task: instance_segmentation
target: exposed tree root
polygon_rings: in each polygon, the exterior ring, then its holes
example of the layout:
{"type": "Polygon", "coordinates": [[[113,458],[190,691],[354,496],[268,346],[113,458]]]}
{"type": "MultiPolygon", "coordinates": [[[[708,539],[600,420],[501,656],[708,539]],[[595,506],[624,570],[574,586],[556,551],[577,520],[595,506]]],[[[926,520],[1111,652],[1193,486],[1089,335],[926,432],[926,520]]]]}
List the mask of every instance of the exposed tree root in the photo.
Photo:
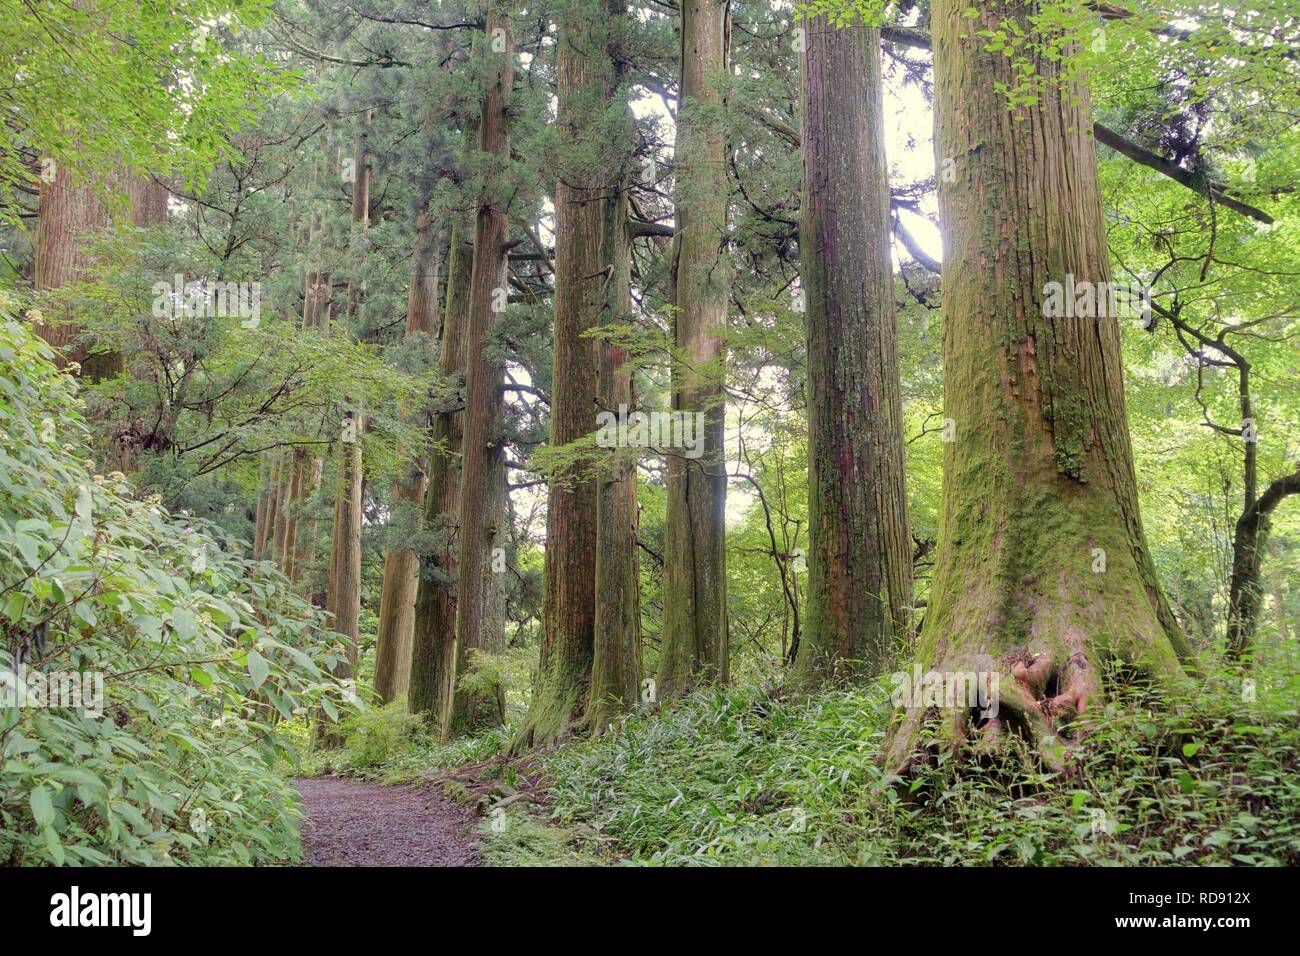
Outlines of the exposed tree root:
{"type": "Polygon", "coordinates": [[[1005,753],[1012,738],[1023,740],[1046,768],[1054,772],[1069,774],[1072,764],[1071,754],[1086,731],[1086,713],[1101,700],[1101,687],[1096,667],[1081,649],[1074,649],[1060,661],[1045,653],[1033,653],[1025,648],[1015,648],[999,660],[984,654],[949,664],[930,673],[976,675],[992,693],[992,699],[971,707],[972,702],[959,700],[937,705],[922,700],[907,708],[889,739],[883,758],[887,771],[905,778],[930,756],[931,750],[921,746],[922,733],[928,725],[937,729],[940,747],[959,757],[966,755],[980,762],[990,761],[1005,753]]]}

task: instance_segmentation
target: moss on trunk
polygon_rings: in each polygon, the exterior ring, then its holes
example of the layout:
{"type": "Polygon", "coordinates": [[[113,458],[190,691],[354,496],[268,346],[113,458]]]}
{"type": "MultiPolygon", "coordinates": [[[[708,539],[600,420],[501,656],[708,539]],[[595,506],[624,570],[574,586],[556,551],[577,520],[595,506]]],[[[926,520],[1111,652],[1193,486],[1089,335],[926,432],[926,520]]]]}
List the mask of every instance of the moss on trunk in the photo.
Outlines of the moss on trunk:
{"type": "MultiPolygon", "coordinates": [[[[1174,679],[1188,650],[1160,589],[1142,531],[1125,409],[1117,318],[1051,317],[1043,306],[1048,281],[1105,282],[1110,274],[1086,87],[1062,79],[1056,63],[1039,56],[1034,65],[1043,81],[1036,102],[1010,111],[997,83],[1014,84],[1012,59],[986,51],[975,31],[1014,19],[1030,33],[1027,4],[980,3],[976,19],[963,17],[966,2],[939,0],[933,10],[936,92],[936,150],[940,168],[953,171],[938,184],[945,253],[943,268],[944,409],[957,438],[945,449],[943,508],[936,571],[915,660],[924,669],[998,674],[1002,701],[998,718],[981,720],[968,708],[949,709],[941,727],[952,745],[974,734],[990,741],[1012,729],[1028,737],[1050,765],[1060,766],[1062,749],[1081,728],[1074,721],[1100,702],[1102,667],[1116,662],[1156,680],[1174,679]]],[[[921,727],[932,711],[907,708],[887,747],[886,765],[899,770],[913,760],[921,727]]]]}

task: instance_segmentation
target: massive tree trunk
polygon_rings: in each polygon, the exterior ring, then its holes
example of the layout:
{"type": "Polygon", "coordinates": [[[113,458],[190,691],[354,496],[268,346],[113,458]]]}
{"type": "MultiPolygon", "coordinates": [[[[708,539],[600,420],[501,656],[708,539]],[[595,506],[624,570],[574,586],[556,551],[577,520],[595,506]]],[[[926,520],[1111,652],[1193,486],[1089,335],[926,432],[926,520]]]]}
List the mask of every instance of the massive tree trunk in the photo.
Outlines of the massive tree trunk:
{"type": "Polygon", "coordinates": [[[260,490],[258,495],[255,515],[253,549],[254,560],[262,560],[266,548],[268,524],[273,521],[273,488],[276,476],[277,460],[273,454],[263,451],[259,460],[259,482],[260,490]]]}
{"type": "MultiPolygon", "coordinates": [[[[471,671],[477,651],[492,654],[504,652],[504,629],[496,611],[501,581],[492,581],[491,561],[494,548],[504,549],[507,537],[502,514],[505,475],[504,450],[497,432],[502,413],[503,369],[486,351],[497,314],[493,304],[500,302],[507,287],[508,212],[504,206],[509,194],[499,174],[489,176],[477,210],[466,338],[467,374],[461,485],[468,493],[461,494],[457,594],[457,665],[449,733],[465,733],[504,722],[504,694],[501,686],[465,685],[462,679],[471,671]]],[[[493,4],[485,16],[486,37],[504,40],[504,49],[495,49],[490,41],[485,47],[491,62],[482,103],[479,133],[479,151],[499,165],[509,161],[509,100],[514,73],[510,18],[493,4]]]]}
{"type": "MultiPolygon", "coordinates": [[[[90,245],[93,234],[107,228],[111,221],[109,212],[90,182],[74,183],[64,163],[54,163],[52,176],[40,186],[39,213],[34,256],[34,284],[36,293],[56,289],[80,279],[92,263],[90,245]]],[[[100,371],[80,342],[81,329],[68,321],[69,316],[63,314],[54,321],[37,323],[34,331],[50,344],[60,365],[75,362],[82,366],[82,374],[94,379],[100,371]]]]}
{"type": "Polygon", "coordinates": [[[348,664],[336,666],[333,672],[336,677],[351,677],[355,675],[357,655],[358,624],[360,603],[361,565],[360,539],[362,520],[362,441],[363,421],[359,411],[349,408],[344,411],[341,439],[339,443],[329,585],[327,595],[327,609],[333,617],[333,630],[345,636],[348,664]]]}
{"type": "MultiPolygon", "coordinates": [[[[375,691],[381,702],[388,703],[405,693],[408,685],[419,568],[418,558],[413,548],[392,547],[386,554],[378,622],[375,679],[375,691]]],[[[441,260],[442,231],[429,215],[428,202],[432,182],[421,189],[414,244],[408,298],[405,335],[408,340],[419,335],[433,336],[437,330],[437,293],[441,260]]],[[[412,520],[425,495],[426,475],[423,455],[412,458],[403,477],[391,484],[389,498],[390,513],[402,521],[412,520]]]]}
{"type": "MultiPolygon", "coordinates": [[[[39,213],[34,254],[34,285],[37,292],[52,290],[80,280],[93,263],[92,246],[96,233],[106,230],[112,225],[111,211],[96,192],[97,184],[90,181],[74,183],[65,165],[55,162],[52,167],[53,174],[40,186],[39,213]]],[[[80,340],[82,330],[62,316],[60,321],[39,323],[34,330],[54,348],[58,363],[77,362],[82,368],[82,375],[95,382],[122,372],[122,357],[116,350],[90,354],[80,340]]],[[[103,185],[127,191],[131,224],[140,227],[156,225],[166,220],[167,189],[151,179],[124,173],[107,176],[103,185]]],[[[130,465],[115,452],[111,466],[130,465]]]]}
{"type": "Polygon", "coordinates": [[[148,227],[161,224],[166,221],[169,197],[170,193],[166,186],[151,176],[133,176],[128,183],[128,192],[132,223],[138,227],[148,227]]]}
{"type": "Polygon", "coordinates": [[[879,673],[891,662],[897,638],[907,633],[911,599],[911,550],[908,530],[889,218],[889,192],[883,135],[883,110],[878,31],[857,25],[837,30],[822,16],[809,20],[802,84],[804,185],[800,247],[808,340],[809,492],[810,545],[807,625],[797,661],[800,682],[807,685],[879,673]]]}
{"type": "Polygon", "coordinates": [[[1081,727],[1076,717],[1099,707],[1103,667],[1114,664],[1153,680],[1176,679],[1187,647],[1162,596],[1142,530],[1126,416],[1117,319],[1054,316],[1046,304],[1048,282],[1100,283],[1109,280],[1109,259],[1101,207],[1087,89],[1062,77],[1059,64],[1025,47],[1043,84],[1034,103],[1011,110],[996,84],[1017,84],[1014,60],[986,50],[976,31],[1014,22],[1031,34],[1030,5],[982,2],[973,20],[962,16],[967,0],[935,0],[934,11],[936,158],[955,172],[952,182],[940,178],[939,200],[944,242],[943,291],[944,404],[952,441],[945,449],[942,524],[933,585],[914,665],[949,675],[984,675],[998,714],[965,705],[934,709],[912,698],[887,747],[886,766],[901,769],[913,761],[926,712],[942,712],[941,732],[952,747],[973,736],[980,746],[997,747],[1008,734],[1023,734],[1048,766],[1058,766],[1081,727]]]}
{"type": "Polygon", "coordinates": [[[267,545],[270,559],[283,571],[283,548],[291,503],[291,494],[292,452],[277,452],[278,467],[272,469],[273,490],[272,513],[268,518],[268,540],[267,545]]]}
{"type": "Polygon", "coordinates": [[[425,500],[424,527],[433,543],[431,552],[425,555],[419,573],[412,647],[408,705],[411,712],[427,715],[428,722],[442,734],[446,734],[455,669],[456,569],[459,547],[456,533],[460,511],[464,381],[466,361],[465,340],[473,262],[473,246],[461,241],[464,225],[454,225],[450,241],[446,299],[440,347],[439,370],[445,380],[460,380],[460,402],[434,410],[430,437],[432,446],[428,485],[425,500]]]}
{"type": "MultiPolygon", "coordinates": [[[[609,342],[595,345],[585,334],[599,324],[626,321],[630,308],[630,241],[627,231],[626,173],[633,143],[626,115],[612,125],[610,117],[622,70],[618,54],[626,21],[623,3],[595,0],[575,8],[562,24],[557,56],[557,91],[563,152],[556,190],[555,359],[552,392],[551,445],[562,446],[592,434],[595,410],[632,406],[632,374],[622,350],[609,342]]],[[[614,715],[634,705],[639,675],[639,608],[637,592],[635,458],[617,449],[594,462],[578,462],[553,477],[549,496],[542,641],[537,686],[517,748],[551,745],[580,721],[600,732],[614,715]]]]}
{"type": "Polygon", "coordinates": [[[301,521],[307,496],[308,479],[311,472],[311,463],[306,449],[294,448],[289,457],[287,472],[283,486],[283,498],[286,504],[285,513],[277,548],[280,570],[292,581],[298,581],[297,561],[301,552],[298,545],[301,521]]]}
{"type": "Polygon", "coordinates": [[[728,191],[725,139],[715,114],[723,102],[716,84],[727,70],[730,29],[729,0],[683,0],[681,7],[681,100],[677,123],[674,256],[676,357],[673,366],[673,411],[682,415],[703,417],[702,455],[688,458],[681,449],[668,449],[668,493],[665,525],[664,620],[658,683],[659,695],[679,695],[698,685],[729,680],[729,645],[726,602],[725,535],[726,462],[725,458],[724,349],[732,268],[726,251],[728,191]]]}
{"type": "MultiPolygon", "coordinates": [[[[311,563],[317,534],[316,523],[309,513],[309,502],[319,488],[322,474],[322,461],[305,448],[294,448],[284,452],[275,452],[271,472],[262,553],[274,562],[285,575],[296,582],[311,563]]],[[[302,330],[306,333],[328,335],[332,316],[332,281],[330,273],[305,269],[303,280],[302,330]]],[[[305,239],[309,257],[317,253],[324,234],[320,214],[315,212],[307,225],[305,239]]],[[[313,186],[318,175],[318,168],[312,168],[313,186]]]]}
{"type": "MultiPolygon", "coordinates": [[[[624,24],[622,5],[604,0],[584,0],[571,9],[561,24],[556,59],[560,154],[555,196],[556,221],[553,382],[551,392],[551,446],[562,447],[592,434],[597,412],[630,402],[630,373],[620,369],[612,348],[597,344],[586,334],[603,321],[625,321],[628,306],[630,257],[626,227],[627,206],[623,181],[633,140],[622,122],[611,130],[610,111],[621,71],[616,55],[624,24]],[[598,364],[604,367],[606,389],[598,388],[598,364]]],[[[627,569],[634,561],[635,541],[627,535],[627,457],[613,452],[607,472],[591,460],[578,461],[552,476],[549,488],[543,598],[543,626],[538,675],[530,711],[516,747],[549,746],[568,733],[585,712],[594,729],[602,729],[611,715],[636,700],[624,691],[629,656],[628,588],[636,589],[627,569]],[[600,705],[591,697],[593,658],[597,644],[603,645],[600,705]],[[606,633],[600,635],[596,618],[603,597],[606,633]],[[607,586],[614,591],[601,591],[601,554],[607,586]],[[602,513],[605,519],[605,540],[597,539],[602,513]]]]}

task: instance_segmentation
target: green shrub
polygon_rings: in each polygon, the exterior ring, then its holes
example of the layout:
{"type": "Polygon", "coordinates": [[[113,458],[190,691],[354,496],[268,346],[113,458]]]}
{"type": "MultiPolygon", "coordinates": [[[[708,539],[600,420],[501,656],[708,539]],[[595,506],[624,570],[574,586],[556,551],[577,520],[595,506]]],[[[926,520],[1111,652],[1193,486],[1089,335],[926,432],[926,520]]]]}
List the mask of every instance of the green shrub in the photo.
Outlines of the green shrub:
{"type": "Polygon", "coordinates": [[[249,561],[238,544],[211,525],[168,514],[155,498],[135,501],[121,475],[98,476],[78,453],[86,438],[74,380],[54,367],[48,347],[16,320],[14,298],[0,293],[0,675],[13,687],[21,667],[34,684],[37,674],[61,673],[103,683],[102,716],[86,706],[16,706],[41,702],[35,696],[0,700],[0,862],[23,864],[223,864],[291,860],[298,852],[296,794],[284,778],[271,772],[276,761],[297,759],[275,728],[278,721],[319,708],[337,715],[348,693],[327,671],[340,659],[341,646],[315,611],[270,564],[249,561]]]}
{"type": "Polygon", "coordinates": [[[400,751],[414,744],[424,733],[424,721],[421,716],[407,713],[404,701],[399,700],[383,708],[360,713],[348,718],[342,725],[346,750],[342,761],[349,767],[358,770],[367,770],[386,764],[400,751]]]}

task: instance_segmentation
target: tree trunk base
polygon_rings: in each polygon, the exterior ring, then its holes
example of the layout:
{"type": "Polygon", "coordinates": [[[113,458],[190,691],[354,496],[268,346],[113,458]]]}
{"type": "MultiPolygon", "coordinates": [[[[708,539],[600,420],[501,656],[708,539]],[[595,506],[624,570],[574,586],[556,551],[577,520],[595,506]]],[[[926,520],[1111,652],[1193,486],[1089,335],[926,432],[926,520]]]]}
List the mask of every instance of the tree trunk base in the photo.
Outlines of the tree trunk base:
{"type": "Polygon", "coordinates": [[[1015,648],[999,659],[983,654],[950,660],[929,674],[977,674],[983,686],[993,690],[992,700],[975,703],[922,701],[918,706],[907,706],[887,737],[880,759],[888,774],[910,780],[939,753],[949,753],[958,763],[964,759],[980,765],[992,764],[1016,751],[1027,754],[1042,769],[1068,776],[1075,770],[1075,754],[1089,731],[1089,714],[1098,711],[1105,697],[1103,688],[1109,678],[1126,684],[1149,683],[1164,687],[1177,678],[1160,668],[1135,667],[1115,660],[1112,673],[1103,680],[1102,667],[1084,648],[1082,638],[1071,641],[1066,653],[1035,653],[1025,648],[1015,648]]]}
{"type": "Polygon", "coordinates": [[[584,709],[582,699],[585,695],[585,688],[573,681],[562,682],[571,689],[567,693],[556,689],[555,685],[540,685],[536,691],[523,726],[511,744],[510,752],[513,757],[535,750],[550,749],[579,731],[583,723],[581,715],[584,709]]]}

